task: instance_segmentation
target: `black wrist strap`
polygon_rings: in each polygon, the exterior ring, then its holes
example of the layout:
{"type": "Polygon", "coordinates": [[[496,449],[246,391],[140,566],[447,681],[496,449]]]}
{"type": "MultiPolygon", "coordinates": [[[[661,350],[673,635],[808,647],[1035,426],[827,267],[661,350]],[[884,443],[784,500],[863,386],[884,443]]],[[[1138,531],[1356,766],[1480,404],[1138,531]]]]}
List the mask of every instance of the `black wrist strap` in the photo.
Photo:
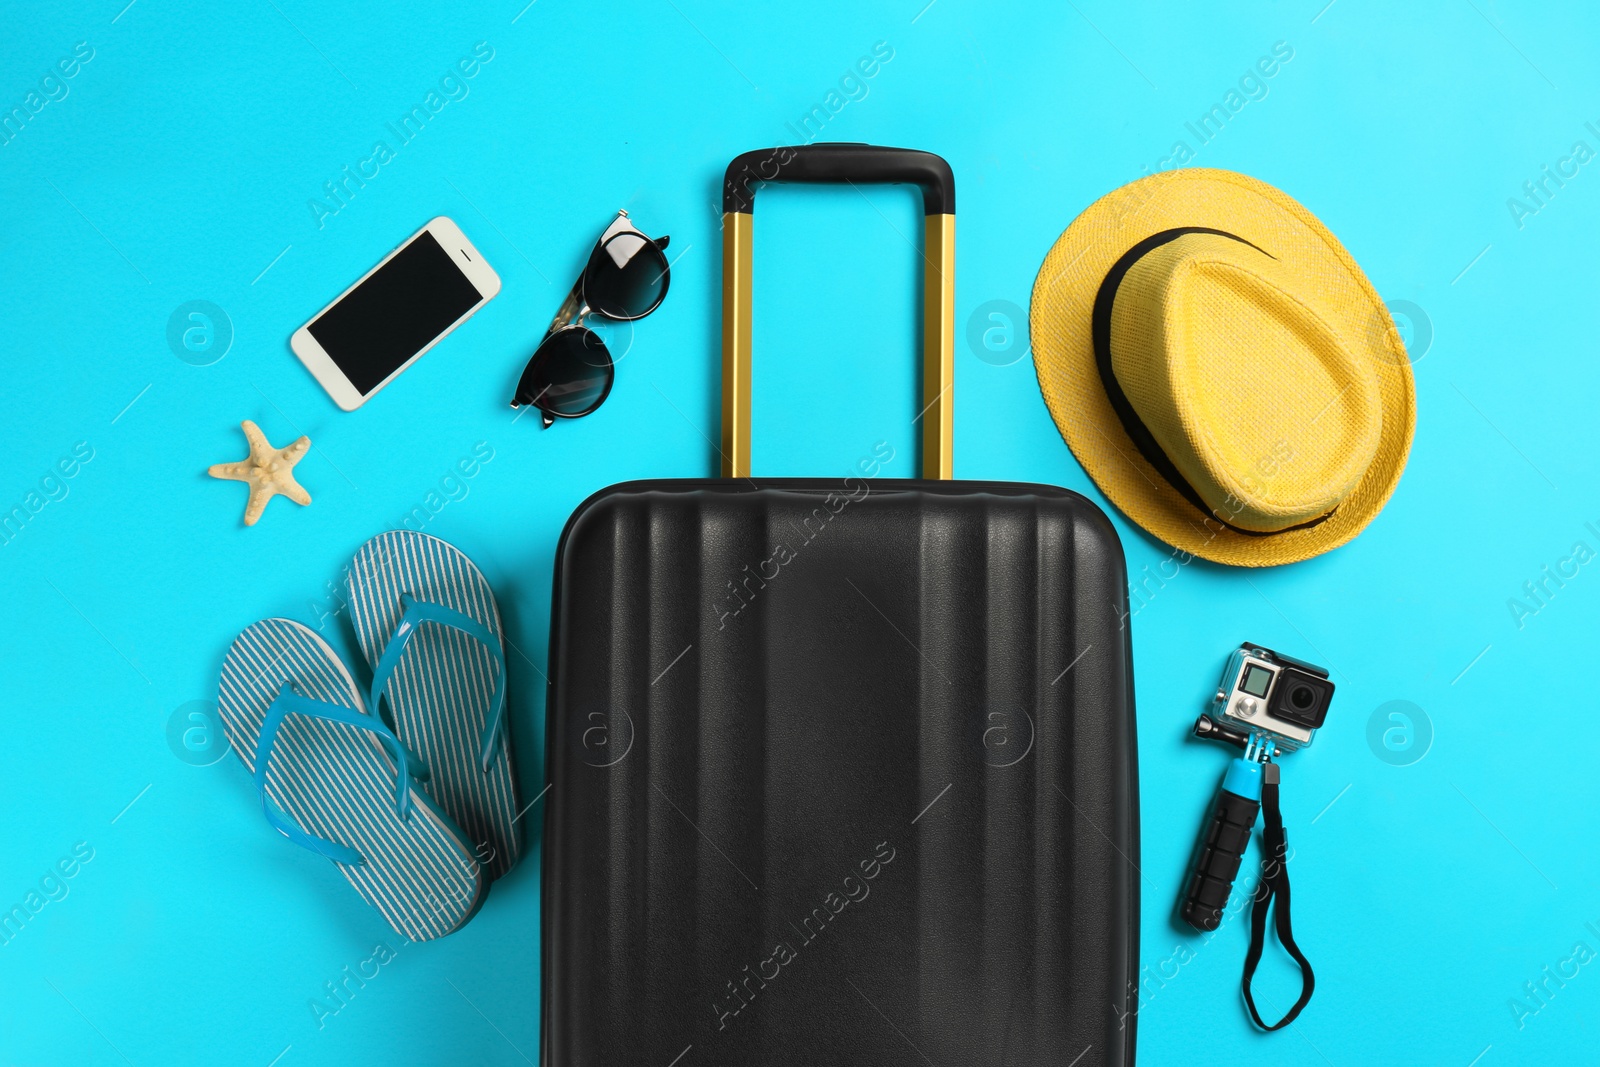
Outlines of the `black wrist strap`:
{"type": "Polygon", "coordinates": [[[1262,803],[1264,819],[1261,880],[1257,890],[1251,916],[1250,943],[1243,970],[1242,991],[1250,1014],[1256,1025],[1266,1031],[1275,1031],[1288,1025],[1296,1019],[1312,997],[1315,981],[1311,965],[1294,941],[1290,912],[1290,885],[1287,869],[1287,843],[1279,806],[1279,770],[1277,764],[1268,762],[1263,767],[1262,803]],[[1302,977],[1302,994],[1280,1021],[1270,1025],[1263,1021],[1256,1007],[1251,989],[1252,979],[1263,952],[1268,912],[1276,898],[1275,926],[1279,942],[1299,966],[1302,977]]]}

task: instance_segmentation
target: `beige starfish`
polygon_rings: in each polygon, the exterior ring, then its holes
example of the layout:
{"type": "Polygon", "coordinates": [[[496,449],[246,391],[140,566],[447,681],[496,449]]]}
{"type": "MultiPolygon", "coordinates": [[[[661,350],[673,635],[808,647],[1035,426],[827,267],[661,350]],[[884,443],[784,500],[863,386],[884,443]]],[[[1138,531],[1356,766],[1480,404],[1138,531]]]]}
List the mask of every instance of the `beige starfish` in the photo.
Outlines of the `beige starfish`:
{"type": "Polygon", "coordinates": [[[310,505],[311,497],[295,480],[291,470],[310,448],[310,439],[303,435],[283,449],[274,449],[254,422],[245,419],[241,424],[250,448],[250,457],[239,462],[212,465],[208,471],[211,477],[245,482],[251,486],[243,523],[249,527],[258,521],[268,501],[275,495],[284,495],[301,505],[310,505]]]}

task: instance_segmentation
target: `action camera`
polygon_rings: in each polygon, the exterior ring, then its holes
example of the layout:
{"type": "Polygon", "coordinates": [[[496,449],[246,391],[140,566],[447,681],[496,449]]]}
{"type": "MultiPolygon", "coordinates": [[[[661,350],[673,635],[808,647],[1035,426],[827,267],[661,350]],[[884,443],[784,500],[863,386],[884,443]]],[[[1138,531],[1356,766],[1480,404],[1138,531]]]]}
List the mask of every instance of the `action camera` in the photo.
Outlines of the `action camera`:
{"type": "Polygon", "coordinates": [[[1315,731],[1323,725],[1335,689],[1327,671],[1317,666],[1248,642],[1229,656],[1210,712],[1215,726],[1230,725],[1247,734],[1263,735],[1283,751],[1292,751],[1310,744],[1315,731]]]}

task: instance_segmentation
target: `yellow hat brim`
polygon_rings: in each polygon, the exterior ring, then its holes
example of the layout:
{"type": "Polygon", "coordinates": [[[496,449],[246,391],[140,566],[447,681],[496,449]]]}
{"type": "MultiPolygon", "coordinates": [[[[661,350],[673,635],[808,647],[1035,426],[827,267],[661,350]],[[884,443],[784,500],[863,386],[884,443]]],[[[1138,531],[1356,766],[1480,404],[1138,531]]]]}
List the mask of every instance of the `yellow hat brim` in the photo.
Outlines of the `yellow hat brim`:
{"type": "Polygon", "coordinates": [[[1115,190],[1088,207],[1057,240],[1040,269],[1031,298],[1030,339],[1042,395],[1061,436],[1098,487],[1130,520],[1166,543],[1204,559],[1237,566],[1271,566],[1304,560],[1345,544],[1370,523],[1390,497],[1404,470],[1415,427],[1415,394],[1409,359],[1390,312],[1362,271],[1335,237],[1304,207],[1281,191],[1248,176],[1215,169],[1187,168],[1146,177],[1115,190]],[[1096,365],[1090,327],[1094,301],[1108,270],[1128,249],[1148,236],[1178,227],[1210,227],[1236,235],[1281,259],[1289,259],[1318,286],[1317,299],[1359,356],[1371,359],[1378,379],[1383,421],[1378,449],[1366,474],[1326,520],[1305,528],[1257,536],[1235,531],[1205,516],[1160,476],[1129,438],[1106,395],[1096,365]]]}

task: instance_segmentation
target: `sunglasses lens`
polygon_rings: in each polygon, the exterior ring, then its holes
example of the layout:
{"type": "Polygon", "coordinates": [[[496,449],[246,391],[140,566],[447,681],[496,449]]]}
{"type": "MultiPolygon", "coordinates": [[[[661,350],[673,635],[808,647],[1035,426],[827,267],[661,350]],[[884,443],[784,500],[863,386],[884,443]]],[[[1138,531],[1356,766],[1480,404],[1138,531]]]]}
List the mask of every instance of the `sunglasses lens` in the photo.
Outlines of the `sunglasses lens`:
{"type": "Polygon", "coordinates": [[[585,415],[597,408],[609,391],[613,375],[612,359],[600,337],[586,328],[572,327],[557,331],[542,342],[523,374],[516,393],[518,404],[532,404],[550,413],[568,416],[585,415]]]}
{"type": "Polygon", "coordinates": [[[625,231],[615,234],[592,254],[584,276],[584,297],[591,309],[611,318],[636,319],[648,314],[660,304],[666,293],[669,280],[669,266],[662,249],[655,243],[634,233],[625,231]]]}

